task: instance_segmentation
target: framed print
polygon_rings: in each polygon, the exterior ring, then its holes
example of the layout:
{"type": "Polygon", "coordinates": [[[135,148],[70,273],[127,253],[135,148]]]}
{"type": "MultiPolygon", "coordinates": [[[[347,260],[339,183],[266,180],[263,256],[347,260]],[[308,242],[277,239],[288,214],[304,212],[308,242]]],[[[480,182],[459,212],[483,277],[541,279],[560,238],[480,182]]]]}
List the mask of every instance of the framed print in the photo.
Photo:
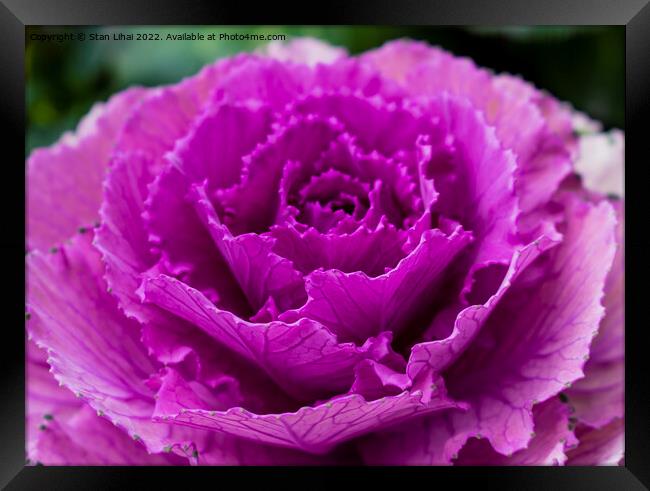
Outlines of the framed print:
{"type": "Polygon", "coordinates": [[[3,482],[10,489],[132,488],[153,480],[174,488],[197,476],[272,479],[308,484],[317,478],[328,484],[369,478],[397,484],[405,479],[495,486],[500,489],[648,489],[648,391],[641,337],[647,240],[643,236],[642,152],[646,152],[639,124],[648,114],[649,8],[644,1],[553,2],[542,9],[526,2],[423,2],[355,4],[321,13],[231,10],[206,2],[117,4],[68,2],[3,2],[2,28],[7,162],[6,222],[7,284],[5,379],[3,482]]]}

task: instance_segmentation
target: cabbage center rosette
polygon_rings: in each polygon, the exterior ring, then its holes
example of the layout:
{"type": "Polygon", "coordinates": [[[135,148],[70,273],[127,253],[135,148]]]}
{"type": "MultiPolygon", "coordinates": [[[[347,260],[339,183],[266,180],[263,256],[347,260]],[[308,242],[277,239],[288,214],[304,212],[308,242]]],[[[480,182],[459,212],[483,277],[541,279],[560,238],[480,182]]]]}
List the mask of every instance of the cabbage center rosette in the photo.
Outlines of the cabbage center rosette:
{"type": "MultiPolygon", "coordinates": [[[[154,453],[170,451],[195,463],[296,463],[349,461],[348,447],[365,463],[564,463],[567,450],[579,442],[568,425],[571,409],[553,397],[584,376],[583,369],[604,311],[600,301],[616,249],[616,211],[603,196],[586,192],[570,178],[578,147],[571,111],[517,78],[491,75],[468,62],[418,43],[396,42],[355,59],[308,39],[305,46],[274,45],[269,54],[242,55],[222,61],[173,86],[125,93],[110,101],[104,115],[127,100],[133,107],[101,155],[107,169],[99,194],[69,205],[83,222],[93,215],[91,202],[98,204],[99,227],[48,254],[30,253],[29,310],[34,316],[29,335],[45,350],[56,378],[154,453]],[[487,449],[474,441],[485,437],[487,449]]],[[[70,233],[65,213],[57,224],[39,225],[46,204],[35,203],[29,240],[36,247],[70,233]]],[[[91,130],[66,151],[81,153],[95,136],[91,130]]],[[[622,408],[612,406],[611,413],[591,426],[600,427],[621,416],[622,408]]],[[[589,407],[589,387],[578,404],[589,407]]]]}

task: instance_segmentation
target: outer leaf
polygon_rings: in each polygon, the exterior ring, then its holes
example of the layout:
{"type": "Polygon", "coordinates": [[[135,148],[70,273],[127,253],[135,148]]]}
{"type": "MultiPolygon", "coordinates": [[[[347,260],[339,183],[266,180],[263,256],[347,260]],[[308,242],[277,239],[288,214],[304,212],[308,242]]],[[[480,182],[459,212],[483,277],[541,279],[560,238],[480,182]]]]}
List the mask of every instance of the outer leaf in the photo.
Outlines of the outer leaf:
{"type": "Polygon", "coordinates": [[[579,445],[574,449],[568,453],[569,460],[566,465],[577,465],[586,466],[599,465],[621,465],[624,457],[624,421],[621,419],[615,419],[608,424],[598,429],[595,429],[584,426],[580,427],[576,430],[576,435],[579,440],[579,445]]]}
{"type": "Polygon", "coordinates": [[[334,445],[370,431],[377,430],[411,417],[458,405],[448,400],[444,394],[423,403],[421,393],[410,394],[406,391],[394,396],[368,402],[357,394],[338,397],[312,407],[304,407],[293,413],[256,415],[241,408],[232,408],[227,411],[211,410],[196,394],[186,391],[180,397],[177,391],[173,395],[163,392],[159,395],[156,416],[158,420],[175,422],[194,427],[221,431],[253,440],[283,447],[300,449],[307,452],[321,454],[328,452],[334,445]]]}
{"type": "MultiPolygon", "coordinates": [[[[541,254],[559,243],[559,237],[552,237],[542,236],[538,240],[515,252],[507,272],[496,292],[482,305],[473,305],[462,310],[456,315],[452,332],[443,339],[415,344],[412,348],[407,367],[407,373],[412,380],[420,379],[428,373],[438,373],[450,366],[463,352],[475,338],[484,324],[519,276],[541,254]]],[[[449,314],[453,314],[456,309],[453,305],[449,310],[449,314]]],[[[441,315],[446,318],[447,313],[441,315]]]]}
{"type": "Polygon", "coordinates": [[[488,438],[497,452],[507,455],[527,447],[534,429],[531,411],[534,402],[546,400],[582,376],[582,365],[603,312],[599,301],[606,275],[614,255],[614,217],[610,206],[606,203],[595,206],[574,199],[567,203],[568,222],[563,244],[547,253],[542,277],[535,277],[538,271],[523,274],[504,297],[468,349],[444,374],[451,395],[470,404],[470,408],[466,413],[448,412],[430,421],[399,429],[398,433],[379,438],[370,444],[383,447],[382,454],[392,456],[394,463],[409,462],[448,463],[470,437],[479,435],[488,438]]]}
{"type": "Polygon", "coordinates": [[[272,58],[281,61],[287,61],[306,64],[310,66],[314,66],[318,64],[328,64],[340,59],[346,57],[347,53],[344,48],[334,47],[327,43],[314,38],[297,38],[287,42],[274,41],[265,45],[261,52],[272,58]]]}
{"type": "Polygon", "coordinates": [[[501,455],[494,451],[486,440],[480,440],[472,439],[464,446],[454,464],[461,465],[519,466],[524,465],[538,466],[543,465],[564,465],[567,460],[567,449],[574,447],[579,443],[572,431],[568,428],[569,414],[569,408],[561,403],[555,397],[534,407],[533,412],[535,435],[526,448],[518,451],[509,457],[501,455]]]}
{"type": "Polygon", "coordinates": [[[26,163],[27,197],[27,247],[44,250],[57,245],[76,233],[78,228],[91,226],[97,219],[102,197],[102,182],[118,133],[140,99],[147,93],[143,88],[133,88],[115,95],[105,104],[96,104],[79,125],[75,133],[66,133],[54,146],[34,150],[26,163]]]}
{"type": "Polygon", "coordinates": [[[616,228],[617,250],[615,258],[605,284],[605,296],[603,300],[605,315],[601,322],[598,335],[592,345],[589,359],[584,367],[585,377],[577,382],[566,393],[576,412],[575,416],[583,423],[593,427],[600,427],[617,418],[622,418],[624,414],[624,353],[625,349],[624,342],[625,331],[624,318],[624,282],[623,207],[621,202],[614,202],[613,205],[617,211],[618,223],[616,228]]]}

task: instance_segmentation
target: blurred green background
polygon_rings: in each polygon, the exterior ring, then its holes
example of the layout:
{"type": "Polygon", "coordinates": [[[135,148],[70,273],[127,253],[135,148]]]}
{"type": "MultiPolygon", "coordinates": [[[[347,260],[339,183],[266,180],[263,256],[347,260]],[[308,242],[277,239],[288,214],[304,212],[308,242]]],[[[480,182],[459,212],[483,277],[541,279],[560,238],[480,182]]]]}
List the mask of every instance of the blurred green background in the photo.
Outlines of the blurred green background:
{"type": "Polygon", "coordinates": [[[519,75],[604,123],[606,128],[616,127],[624,129],[624,27],[583,27],[412,27],[346,26],[328,27],[264,26],[251,27],[225,26],[145,27],[118,27],[69,28],[59,27],[28,27],[26,35],[26,89],[27,127],[25,147],[26,156],[33,148],[51,144],[66,130],[73,128],[95,101],[104,100],[113,93],[133,84],[150,86],[174,82],[197,71],[204,65],[218,58],[242,51],[250,51],[265,43],[260,41],[86,41],[42,42],[30,40],[30,34],[85,32],[112,33],[156,32],[177,34],[185,32],[257,34],[286,34],[289,39],[296,36],[313,36],[347,48],[353,54],[377,47],[391,39],[406,37],[425,41],[442,47],[458,55],[469,56],[479,65],[519,75]]]}

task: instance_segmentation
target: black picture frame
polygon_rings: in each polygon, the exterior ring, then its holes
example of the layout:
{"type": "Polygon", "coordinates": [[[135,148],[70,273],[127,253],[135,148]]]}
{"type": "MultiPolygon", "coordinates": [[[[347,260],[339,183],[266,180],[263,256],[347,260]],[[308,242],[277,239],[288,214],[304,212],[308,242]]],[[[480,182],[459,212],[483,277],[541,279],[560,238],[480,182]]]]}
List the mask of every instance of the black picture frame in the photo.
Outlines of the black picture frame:
{"type": "Polygon", "coordinates": [[[650,405],[647,351],[642,336],[645,327],[643,309],[647,301],[642,281],[648,277],[648,250],[650,242],[643,233],[646,205],[643,187],[648,158],[648,140],[641,123],[650,120],[650,7],[648,0],[549,0],[542,2],[515,0],[472,0],[330,1],[315,9],[312,2],[279,8],[278,2],[254,5],[198,0],[189,1],[101,0],[0,0],[0,113],[4,122],[2,143],[3,171],[10,174],[0,181],[3,188],[0,194],[2,214],[0,248],[4,261],[4,327],[0,368],[1,384],[0,484],[8,489],[118,489],[201,486],[195,479],[206,478],[212,487],[242,486],[243,481],[256,478],[264,485],[372,485],[379,480],[385,485],[404,486],[421,479],[430,486],[455,485],[528,490],[633,490],[650,489],[650,405]],[[626,222],[625,239],[626,283],[626,398],[625,465],[620,467],[370,468],[364,469],[348,468],[263,468],[61,467],[25,466],[24,411],[24,314],[24,270],[21,265],[24,255],[25,219],[24,152],[25,110],[24,55],[25,27],[32,25],[148,25],[224,24],[254,24],[527,25],[625,25],[626,39],[626,222]]]}

